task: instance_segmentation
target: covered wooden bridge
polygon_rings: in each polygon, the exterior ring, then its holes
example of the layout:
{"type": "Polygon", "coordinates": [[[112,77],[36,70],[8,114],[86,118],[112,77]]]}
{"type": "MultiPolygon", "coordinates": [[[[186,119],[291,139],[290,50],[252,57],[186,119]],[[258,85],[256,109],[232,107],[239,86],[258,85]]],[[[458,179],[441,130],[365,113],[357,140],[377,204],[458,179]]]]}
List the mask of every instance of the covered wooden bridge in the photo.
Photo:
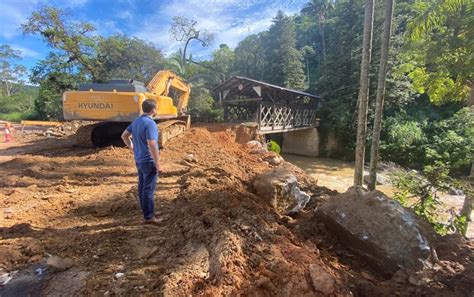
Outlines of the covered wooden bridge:
{"type": "Polygon", "coordinates": [[[224,117],[226,122],[236,123],[249,122],[256,122],[258,125],[258,129],[261,134],[286,132],[318,127],[317,111],[320,106],[321,100],[319,96],[278,86],[244,77],[234,76],[224,82],[214,89],[216,96],[224,110],[224,117]]]}

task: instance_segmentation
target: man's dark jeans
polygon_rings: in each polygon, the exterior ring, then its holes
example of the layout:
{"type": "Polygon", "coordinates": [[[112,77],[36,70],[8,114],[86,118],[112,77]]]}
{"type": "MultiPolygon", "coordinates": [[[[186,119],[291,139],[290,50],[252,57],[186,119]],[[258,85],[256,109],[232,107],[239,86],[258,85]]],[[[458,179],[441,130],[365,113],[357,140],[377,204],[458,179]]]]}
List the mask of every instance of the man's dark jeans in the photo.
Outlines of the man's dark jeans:
{"type": "Polygon", "coordinates": [[[154,162],[147,162],[145,163],[136,163],[138,171],[138,179],[139,177],[138,186],[138,191],[140,206],[142,210],[145,219],[147,220],[153,218],[154,214],[154,193],[156,188],[158,173],[154,162]]]}

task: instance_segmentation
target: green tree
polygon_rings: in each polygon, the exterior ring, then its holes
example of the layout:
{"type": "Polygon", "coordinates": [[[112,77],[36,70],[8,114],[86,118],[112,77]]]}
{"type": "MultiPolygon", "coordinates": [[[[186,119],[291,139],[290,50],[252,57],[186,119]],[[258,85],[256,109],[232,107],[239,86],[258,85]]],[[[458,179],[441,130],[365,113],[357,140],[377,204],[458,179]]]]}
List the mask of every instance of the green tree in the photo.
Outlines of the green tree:
{"type": "Polygon", "coordinates": [[[181,55],[181,59],[183,62],[185,64],[192,61],[192,55],[187,56],[187,52],[188,48],[192,41],[199,41],[203,47],[206,47],[213,43],[214,39],[214,34],[202,29],[197,28],[198,23],[196,20],[187,18],[182,16],[173,17],[169,33],[172,38],[177,41],[183,43],[183,47],[180,51],[181,55]]]}
{"type": "Polygon", "coordinates": [[[218,77],[216,83],[220,83],[224,81],[230,77],[232,73],[234,67],[235,53],[229,48],[227,44],[221,44],[218,50],[214,51],[212,57],[212,67],[218,77]]]}
{"type": "Polygon", "coordinates": [[[116,34],[105,38],[100,38],[97,47],[97,56],[100,61],[101,68],[100,77],[101,82],[109,79],[116,78],[135,79],[147,83],[157,72],[164,68],[165,60],[161,51],[151,44],[143,40],[134,37],[130,37],[120,34],[116,34]]]}
{"type": "Polygon", "coordinates": [[[62,96],[65,91],[76,89],[79,84],[87,80],[85,71],[80,70],[79,64],[68,61],[68,56],[61,53],[57,53],[51,52],[46,59],[39,61],[32,71],[30,78],[32,82],[39,85],[39,93],[34,103],[35,109],[39,117],[43,119],[60,120],[63,118],[62,111],[62,96]]]}
{"type": "Polygon", "coordinates": [[[0,117],[1,119],[13,121],[18,121],[26,117],[32,116],[33,102],[37,92],[37,87],[26,85],[25,78],[27,71],[25,67],[19,63],[22,59],[20,51],[12,49],[10,45],[5,44],[0,46],[0,117]]]}
{"type": "Polygon", "coordinates": [[[266,69],[265,81],[286,87],[301,90],[305,89],[305,78],[304,69],[302,61],[302,56],[300,52],[296,47],[296,39],[293,20],[289,17],[285,16],[282,11],[279,11],[273,21],[273,23],[268,32],[268,36],[265,37],[268,50],[266,52],[266,56],[268,63],[266,69]]]}
{"type": "MultiPolygon", "coordinates": [[[[324,102],[321,112],[321,121],[322,129],[334,131],[338,139],[345,139],[342,142],[343,146],[340,153],[346,156],[353,153],[355,146],[354,141],[348,141],[348,139],[355,139],[356,124],[355,112],[357,100],[359,73],[360,69],[363,20],[363,2],[350,0],[337,2],[334,10],[327,17],[326,31],[327,41],[326,45],[327,49],[326,61],[329,66],[324,71],[319,62],[313,62],[315,71],[313,75],[314,92],[320,95],[324,98],[324,102]]],[[[317,31],[315,36],[318,36],[317,31]]]]}
{"type": "Polygon", "coordinates": [[[324,64],[324,68],[326,68],[326,46],[325,35],[324,24],[326,20],[326,16],[328,12],[334,8],[334,3],[329,0],[313,0],[310,2],[308,2],[302,10],[302,14],[308,14],[306,15],[316,16],[317,22],[319,29],[322,51],[322,59],[324,64]]]}
{"type": "Polygon", "coordinates": [[[173,54],[166,60],[166,67],[171,69],[172,70],[178,75],[183,78],[188,78],[189,68],[187,62],[186,64],[184,60],[182,60],[182,53],[178,52],[173,54]]]}
{"type": "Polygon", "coordinates": [[[314,56],[316,53],[313,47],[306,45],[301,49],[302,56],[304,57],[305,63],[306,72],[307,88],[311,87],[310,86],[311,77],[310,74],[310,66],[309,62],[312,56],[314,56]]]}
{"type": "Polygon", "coordinates": [[[267,63],[265,53],[266,49],[264,46],[263,42],[266,32],[262,32],[264,33],[250,35],[238,43],[234,51],[235,55],[234,72],[239,75],[259,80],[263,80],[267,63]]]}
{"type": "Polygon", "coordinates": [[[12,49],[10,45],[4,44],[0,46],[0,81],[2,85],[2,95],[9,97],[19,91],[19,87],[25,83],[23,78],[26,74],[26,68],[22,65],[17,63],[21,60],[21,52],[17,50],[12,49]]]}
{"type": "Polygon", "coordinates": [[[68,61],[77,63],[87,71],[93,81],[98,81],[100,77],[101,62],[97,57],[97,38],[90,35],[95,29],[93,25],[89,23],[75,21],[71,15],[65,11],[51,6],[43,6],[31,14],[26,23],[22,25],[23,34],[37,34],[43,37],[44,41],[53,48],[61,51],[68,56],[68,61]]]}
{"type": "Polygon", "coordinates": [[[425,0],[416,2],[413,6],[413,12],[414,16],[408,24],[408,29],[405,50],[403,57],[404,62],[398,69],[398,76],[406,75],[412,80],[413,86],[418,93],[427,93],[431,101],[437,104],[449,101],[463,101],[468,100],[474,103],[474,57],[472,53],[474,46],[474,2],[465,0],[425,0]]]}

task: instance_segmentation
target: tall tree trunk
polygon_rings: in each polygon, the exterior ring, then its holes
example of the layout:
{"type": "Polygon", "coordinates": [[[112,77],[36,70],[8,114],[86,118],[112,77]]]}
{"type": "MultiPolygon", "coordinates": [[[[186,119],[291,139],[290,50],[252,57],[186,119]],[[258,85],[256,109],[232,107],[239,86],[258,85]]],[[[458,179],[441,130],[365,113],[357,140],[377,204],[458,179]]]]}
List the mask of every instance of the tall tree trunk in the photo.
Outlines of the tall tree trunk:
{"type": "MultiPolygon", "coordinates": [[[[473,219],[472,213],[474,206],[474,197],[472,197],[473,193],[466,191],[465,194],[465,199],[461,210],[460,215],[466,217],[465,231],[468,233],[463,234],[469,237],[471,231],[472,227],[472,217],[473,219]]],[[[471,82],[470,85],[471,89],[469,98],[468,99],[467,104],[472,111],[474,111],[474,83],[471,82]]],[[[471,170],[469,178],[472,180],[474,179],[474,156],[471,156],[471,170]]]]}
{"type": "Polygon", "coordinates": [[[305,57],[306,65],[307,74],[306,77],[307,75],[308,89],[310,85],[310,77],[309,66],[308,59],[309,58],[305,57]]]}
{"type": "Polygon", "coordinates": [[[325,41],[324,26],[324,22],[323,24],[324,17],[321,12],[318,14],[318,18],[320,30],[321,39],[322,51],[323,61],[324,73],[326,76],[326,50],[325,41]]]}
{"type": "MultiPolygon", "coordinates": [[[[470,95],[467,102],[467,106],[473,111],[474,111],[474,81],[471,80],[469,84],[470,86],[470,95]]],[[[472,156],[471,157],[471,165],[470,178],[474,178],[474,155],[472,156]]]]}
{"type": "Polygon", "coordinates": [[[11,86],[8,81],[8,78],[6,77],[2,79],[4,80],[3,81],[5,85],[6,96],[9,97],[11,96],[11,86]]]}
{"type": "Polygon", "coordinates": [[[393,10],[394,0],[386,0],[385,7],[385,13],[384,26],[382,36],[382,43],[380,63],[378,77],[378,81],[376,99],[375,116],[371,149],[370,160],[370,173],[368,186],[369,190],[374,190],[376,186],[377,165],[379,156],[379,147],[384,100],[388,58],[390,42],[391,29],[393,10]]]}
{"type": "Polygon", "coordinates": [[[363,181],[365,146],[367,130],[367,116],[369,87],[369,69],[371,57],[372,39],[374,8],[374,0],[365,0],[364,30],[363,37],[363,43],[359,90],[358,101],[358,112],[357,135],[355,162],[354,186],[362,186],[363,181]]]}

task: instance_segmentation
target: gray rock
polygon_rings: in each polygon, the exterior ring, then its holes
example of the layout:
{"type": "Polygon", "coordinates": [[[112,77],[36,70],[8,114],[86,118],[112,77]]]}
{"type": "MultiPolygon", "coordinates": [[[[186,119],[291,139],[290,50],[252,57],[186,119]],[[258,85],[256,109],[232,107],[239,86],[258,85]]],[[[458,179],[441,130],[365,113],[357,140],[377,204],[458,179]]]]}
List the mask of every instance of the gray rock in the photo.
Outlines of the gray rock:
{"type": "Polygon", "coordinates": [[[311,264],[309,267],[309,271],[313,287],[317,291],[322,293],[327,296],[332,294],[335,289],[335,281],[332,275],[325,271],[320,265],[316,264],[311,264]]]}
{"type": "Polygon", "coordinates": [[[253,149],[249,152],[252,154],[263,154],[267,153],[267,150],[266,150],[262,148],[255,148],[257,149],[253,149]]]}
{"type": "Polygon", "coordinates": [[[185,161],[193,163],[191,162],[197,162],[197,161],[194,155],[193,154],[189,154],[185,156],[184,159],[185,161]]]}
{"type": "Polygon", "coordinates": [[[67,258],[65,259],[62,258],[57,256],[50,256],[47,260],[47,265],[58,271],[64,271],[68,269],[73,266],[73,264],[72,260],[67,258]]]}
{"type": "Polygon", "coordinates": [[[310,198],[310,196],[298,188],[297,184],[297,180],[295,176],[285,164],[279,166],[256,177],[253,183],[256,194],[266,201],[270,205],[279,212],[287,214],[290,213],[297,213],[306,205],[310,198]]]}
{"type": "Polygon", "coordinates": [[[248,142],[247,141],[246,145],[248,148],[253,149],[259,149],[263,148],[262,143],[258,142],[260,141],[254,140],[252,140],[248,142]]]}
{"type": "Polygon", "coordinates": [[[310,200],[311,196],[305,192],[301,191],[298,186],[293,186],[291,190],[291,195],[294,199],[295,204],[293,208],[287,212],[289,213],[287,214],[295,214],[301,211],[307,204],[310,200]]]}
{"type": "Polygon", "coordinates": [[[271,165],[276,166],[282,163],[284,160],[281,156],[275,153],[272,153],[265,157],[263,160],[267,162],[271,165]]]}
{"type": "Polygon", "coordinates": [[[237,128],[235,132],[236,133],[236,137],[235,141],[238,143],[243,144],[249,143],[247,142],[254,140],[260,141],[262,137],[257,133],[258,128],[258,124],[250,122],[251,123],[243,123],[237,128]]]}
{"type": "Polygon", "coordinates": [[[316,211],[316,218],[321,218],[346,247],[357,253],[368,261],[376,269],[383,274],[389,276],[396,272],[399,268],[421,269],[428,260],[432,254],[432,247],[430,243],[434,240],[435,234],[431,226],[409,210],[404,208],[396,201],[389,198],[379,191],[366,192],[362,190],[357,191],[351,187],[347,192],[334,197],[316,211]]]}
{"type": "MultiPolygon", "coordinates": [[[[384,175],[382,173],[378,173],[376,176],[376,184],[379,185],[384,185],[389,183],[389,178],[388,178],[384,175]]],[[[367,184],[369,183],[369,174],[365,174],[367,175],[364,175],[364,183],[367,184]]]]}
{"type": "Polygon", "coordinates": [[[9,219],[13,218],[13,209],[11,208],[5,208],[4,211],[4,215],[5,219],[9,219]]]}

